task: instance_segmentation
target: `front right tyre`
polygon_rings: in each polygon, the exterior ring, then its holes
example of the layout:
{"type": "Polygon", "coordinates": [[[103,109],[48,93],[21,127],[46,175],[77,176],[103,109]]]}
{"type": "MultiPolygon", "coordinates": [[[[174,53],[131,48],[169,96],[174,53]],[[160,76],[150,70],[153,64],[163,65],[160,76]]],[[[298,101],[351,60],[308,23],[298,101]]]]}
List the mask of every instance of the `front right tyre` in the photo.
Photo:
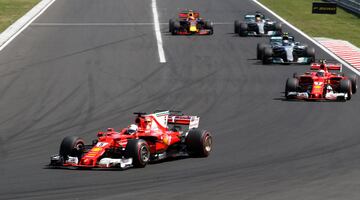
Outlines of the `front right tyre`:
{"type": "Polygon", "coordinates": [[[75,136],[66,136],[62,141],[60,146],[59,155],[65,158],[68,156],[76,157],[80,157],[82,154],[85,148],[85,143],[83,139],[79,137],[75,136]]]}
{"type": "Polygon", "coordinates": [[[146,141],[141,139],[132,139],[128,140],[125,150],[126,157],[128,158],[132,158],[133,160],[133,166],[136,168],[142,168],[146,166],[150,159],[150,149],[146,141]]]}
{"type": "Polygon", "coordinates": [[[288,95],[290,94],[288,93],[293,92],[297,92],[298,90],[299,84],[299,80],[295,78],[288,78],[286,82],[285,89],[285,95],[286,99],[290,99],[292,97],[288,95]]]}

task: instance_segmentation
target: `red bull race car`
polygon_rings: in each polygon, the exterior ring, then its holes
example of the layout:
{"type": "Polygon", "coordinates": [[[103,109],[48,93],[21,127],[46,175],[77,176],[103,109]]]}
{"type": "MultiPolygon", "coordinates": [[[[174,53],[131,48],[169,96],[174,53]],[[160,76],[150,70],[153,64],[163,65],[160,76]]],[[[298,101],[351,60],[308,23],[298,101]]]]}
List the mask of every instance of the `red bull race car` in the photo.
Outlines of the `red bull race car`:
{"type": "Polygon", "coordinates": [[[74,136],[68,136],[64,138],[60,145],[59,154],[51,156],[49,167],[60,168],[112,168],[125,169],[131,167],[136,167],[138,168],[145,167],[147,163],[154,161],[162,160],[166,158],[183,156],[200,157],[208,157],[212,149],[212,137],[209,131],[198,129],[200,117],[196,116],[183,115],[179,112],[161,111],[152,114],[140,113],[136,113],[135,123],[119,131],[109,127],[106,131],[97,133],[97,138],[90,144],[86,144],[82,138],[74,136]]]}
{"type": "Polygon", "coordinates": [[[179,13],[178,15],[178,19],[170,19],[169,22],[169,32],[173,35],[211,35],[214,33],[213,24],[212,22],[204,20],[205,19],[200,18],[200,16],[199,12],[197,12],[190,10],[186,10],[184,11],[179,13]]]}
{"type": "Polygon", "coordinates": [[[352,95],[356,93],[357,89],[357,79],[356,75],[352,75],[346,76],[342,73],[342,64],[328,64],[324,61],[320,61],[319,63],[311,63],[311,72],[306,72],[301,75],[294,74],[292,78],[288,78],[286,82],[285,91],[285,95],[286,99],[314,100],[346,101],[351,99],[352,95]],[[329,72],[331,71],[338,71],[337,73],[329,72]]]}

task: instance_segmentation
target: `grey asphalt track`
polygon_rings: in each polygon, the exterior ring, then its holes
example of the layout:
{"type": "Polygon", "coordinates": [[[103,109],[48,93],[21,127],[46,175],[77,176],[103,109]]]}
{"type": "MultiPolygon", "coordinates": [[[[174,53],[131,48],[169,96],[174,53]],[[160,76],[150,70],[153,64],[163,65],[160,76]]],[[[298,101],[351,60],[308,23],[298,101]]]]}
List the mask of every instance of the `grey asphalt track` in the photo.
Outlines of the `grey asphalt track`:
{"type": "MultiPolygon", "coordinates": [[[[286,78],[292,76],[293,72],[305,72],[308,67],[296,65],[276,65],[264,66],[255,60],[256,43],[268,40],[264,38],[241,38],[232,34],[234,25],[215,25],[215,34],[211,36],[196,37],[170,36],[166,25],[161,26],[167,63],[159,64],[155,34],[152,26],[43,26],[31,25],[0,53],[0,199],[190,199],[223,200],[230,199],[283,200],[294,199],[319,200],[360,199],[360,144],[360,137],[358,129],[360,105],[358,94],[349,102],[284,102],[283,91],[286,78]],[[55,170],[45,168],[50,156],[57,152],[62,138],[67,135],[78,135],[90,142],[96,135],[97,131],[110,127],[121,128],[132,122],[134,111],[152,111],[157,109],[174,109],[201,116],[201,127],[212,131],[215,143],[212,154],[204,159],[190,158],[148,165],[145,169],[131,169],[123,171],[55,170]]],[[[35,23],[152,23],[151,1],[145,0],[57,0],[35,23]]],[[[197,8],[204,17],[217,22],[232,22],[246,13],[262,10],[251,1],[223,0],[192,1],[188,0],[157,0],[160,22],[166,22],[182,8],[197,8]]],[[[330,58],[325,53],[317,49],[318,58],[330,58]]],[[[289,30],[300,41],[308,42],[299,35],[289,30]]]]}

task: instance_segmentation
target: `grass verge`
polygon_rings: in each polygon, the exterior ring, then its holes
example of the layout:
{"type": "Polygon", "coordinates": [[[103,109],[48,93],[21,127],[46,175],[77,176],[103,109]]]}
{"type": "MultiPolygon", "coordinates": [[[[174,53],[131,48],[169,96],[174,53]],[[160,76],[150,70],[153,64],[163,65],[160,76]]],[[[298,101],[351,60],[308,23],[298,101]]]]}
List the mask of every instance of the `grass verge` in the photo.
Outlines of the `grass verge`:
{"type": "Polygon", "coordinates": [[[2,32],[9,26],[22,16],[40,1],[41,0],[0,0],[0,32],[2,32]]]}
{"type": "Polygon", "coordinates": [[[325,37],[329,38],[346,40],[350,42],[360,48],[360,18],[354,15],[347,12],[340,8],[337,9],[337,15],[321,14],[312,14],[312,3],[315,0],[258,0],[263,4],[294,25],[309,35],[313,37],[325,37]]]}

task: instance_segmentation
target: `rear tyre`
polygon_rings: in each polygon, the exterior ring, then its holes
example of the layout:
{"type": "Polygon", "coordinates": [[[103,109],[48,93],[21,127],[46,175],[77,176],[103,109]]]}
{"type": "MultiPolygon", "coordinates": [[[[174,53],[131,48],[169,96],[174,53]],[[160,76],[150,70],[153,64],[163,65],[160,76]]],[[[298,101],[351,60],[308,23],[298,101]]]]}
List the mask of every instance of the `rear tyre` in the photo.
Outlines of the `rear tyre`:
{"type": "Polygon", "coordinates": [[[282,23],[278,23],[280,22],[274,24],[275,31],[281,33],[282,31],[282,23]]]}
{"type": "Polygon", "coordinates": [[[176,35],[178,31],[179,31],[181,26],[180,27],[180,22],[176,21],[175,21],[173,26],[172,33],[171,31],[172,35],[176,35]]]}
{"type": "Polygon", "coordinates": [[[85,143],[83,139],[79,137],[75,136],[68,136],[64,138],[61,143],[59,152],[60,156],[65,157],[69,156],[76,157],[81,157],[85,147],[85,143]]]}
{"type": "Polygon", "coordinates": [[[265,47],[264,50],[262,57],[262,63],[265,64],[271,64],[272,61],[271,60],[272,55],[273,57],[273,52],[271,48],[272,47],[265,47]]]}
{"type": "Polygon", "coordinates": [[[205,28],[210,30],[209,35],[212,35],[214,33],[213,26],[213,22],[209,21],[206,21],[204,22],[205,28]]]}
{"type": "Polygon", "coordinates": [[[132,158],[133,160],[133,166],[137,168],[144,168],[149,161],[150,157],[150,150],[148,145],[145,140],[139,139],[135,139],[133,140],[128,140],[128,142],[125,149],[127,159],[128,158],[132,158]]]}
{"type": "Polygon", "coordinates": [[[245,23],[240,23],[239,32],[239,36],[244,37],[246,37],[248,34],[247,29],[248,31],[248,25],[245,23]]]}
{"type": "Polygon", "coordinates": [[[262,54],[265,48],[266,46],[267,48],[267,45],[263,43],[258,43],[257,46],[257,59],[260,60],[262,59],[262,54]]]}
{"type": "Polygon", "coordinates": [[[308,63],[311,64],[309,63],[315,62],[315,49],[312,47],[307,47],[306,50],[306,56],[309,57],[310,57],[310,59],[308,63]]]}
{"type": "Polygon", "coordinates": [[[204,130],[195,129],[191,129],[188,133],[185,141],[189,155],[196,157],[208,157],[212,149],[212,137],[210,133],[208,131],[204,130]]]}
{"type": "Polygon", "coordinates": [[[174,28],[174,24],[176,22],[172,19],[169,19],[169,31],[171,34],[174,28]]]}
{"type": "Polygon", "coordinates": [[[239,34],[240,26],[240,21],[239,20],[235,20],[234,25],[234,32],[235,34],[239,34]]]}
{"type": "Polygon", "coordinates": [[[347,79],[344,79],[340,81],[340,86],[339,88],[341,93],[347,93],[348,96],[346,100],[350,100],[352,95],[351,81],[347,79]]]}
{"type": "Polygon", "coordinates": [[[351,83],[352,93],[353,94],[355,94],[357,91],[357,76],[355,75],[352,75],[348,76],[348,77],[351,83]]]}
{"type": "Polygon", "coordinates": [[[298,90],[299,84],[299,80],[295,78],[288,78],[286,82],[285,91],[285,96],[288,100],[289,98],[290,100],[291,96],[289,96],[289,92],[297,92],[298,90]]]}

